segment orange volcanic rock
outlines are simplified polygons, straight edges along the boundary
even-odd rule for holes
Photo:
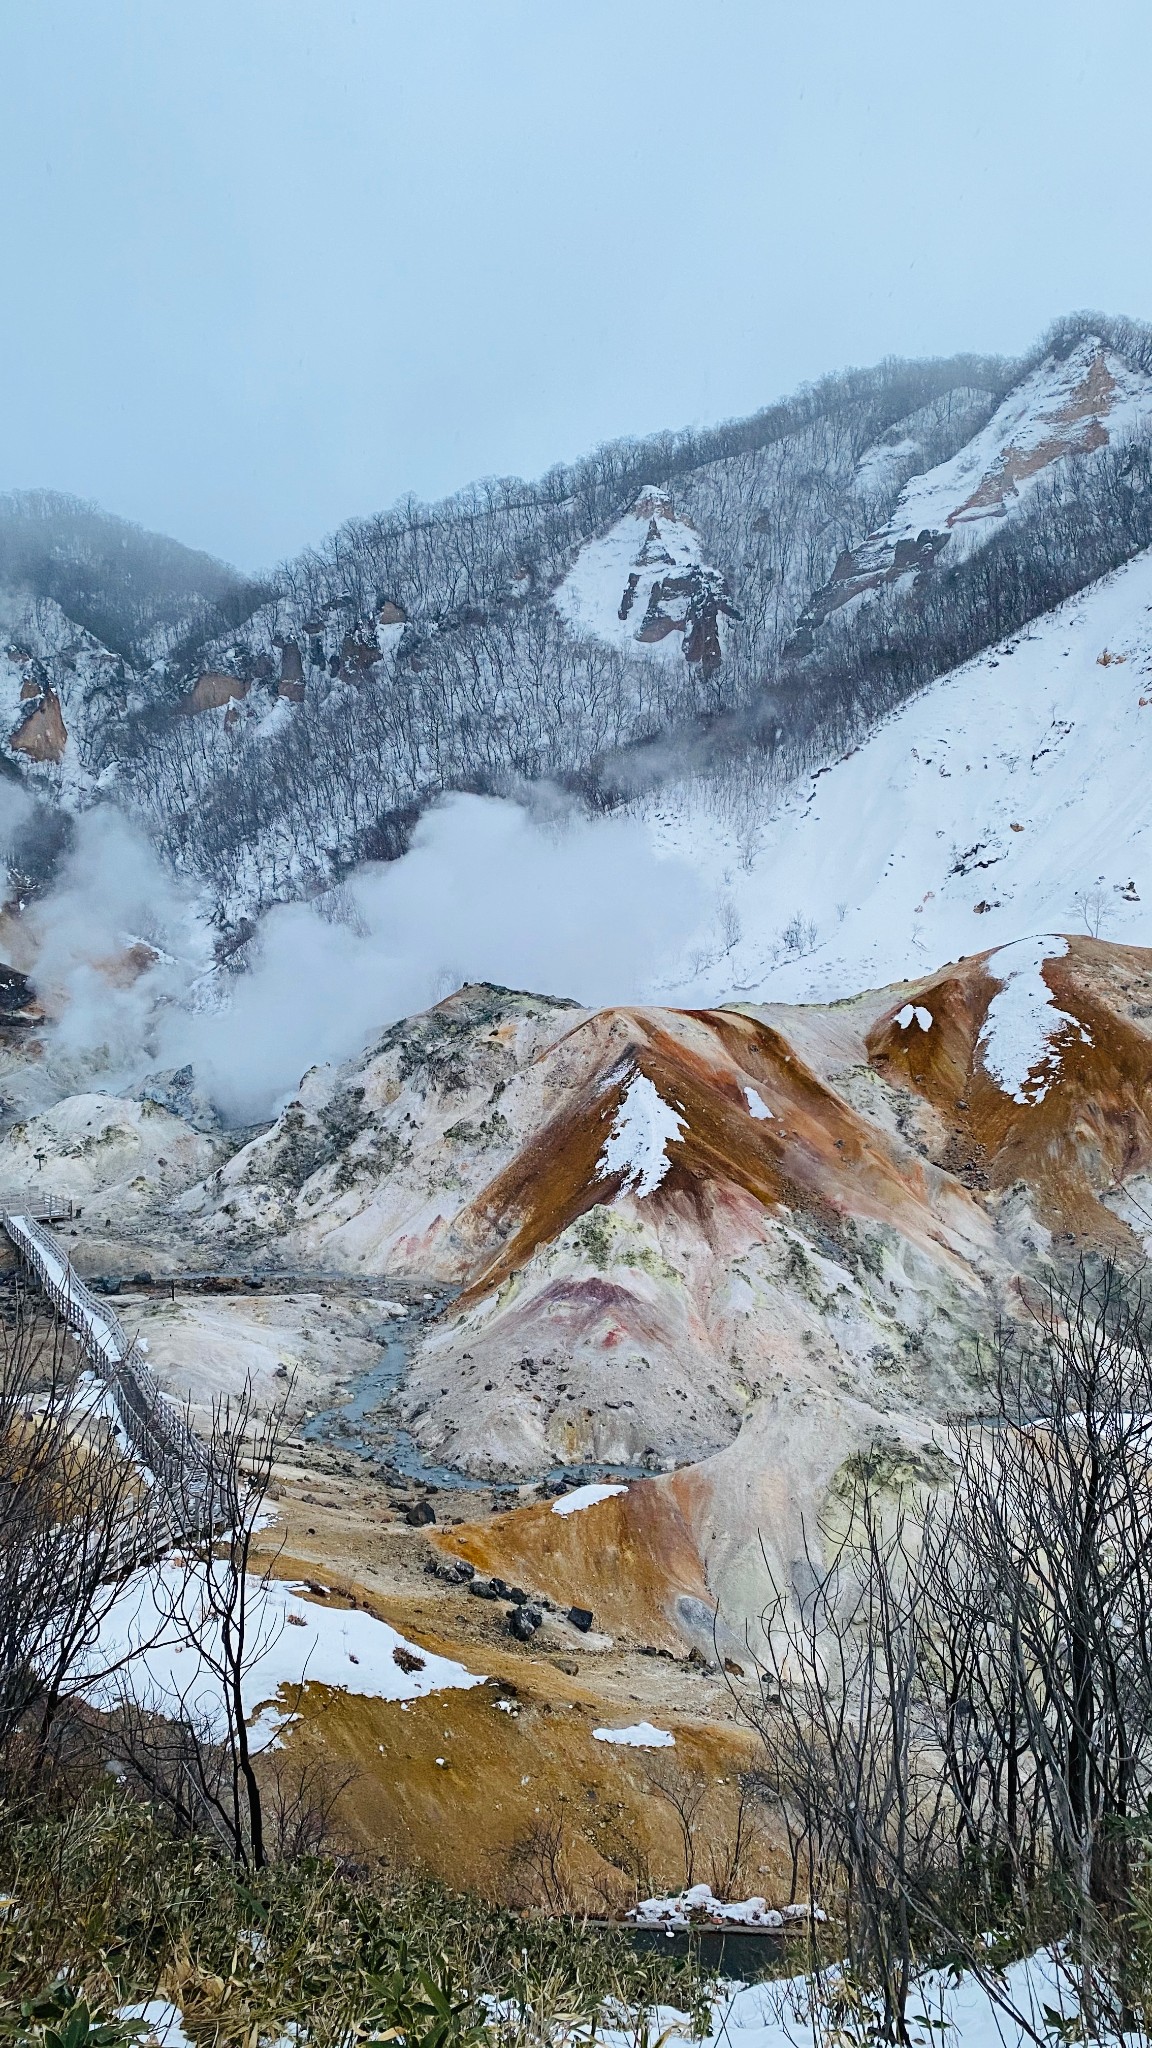
[[[390,1406],[425,1456],[482,1476],[528,1478],[586,1464],[611,1469],[628,1490],[567,1517],[544,1504],[461,1529],[440,1541],[485,1570],[596,1613],[598,1626],[653,1646],[741,1656],[773,1589],[803,1586],[822,1527],[842,1514],[857,1458],[901,1485],[942,1480],[941,1421],[980,1408],[979,1343],[999,1318],[1021,1313],[1021,1282],[1080,1241],[1140,1252],[1152,1229],[1152,953],[1083,938],[1027,939],[845,1003],[684,1011],[638,1006],[595,1011],[479,985],[388,1031],[360,1061],[309,1076],[281,1119],[181,1203],[200,1235],[277,1249],[284,1263],[438,1283],[451,1297],[415,1334],[407,1375]]]
[[[246,698],[251,684],[227,672],[210,672],[200,676],[178,707],[184,714],[193,715],[218,708]]]
[[[1040,969],[1054,1006],[1054,1028],[1036,1085],[1008,1094],[988,1071],[980,1049],[989,1009],[1003,983],[997,976],[998,952],[980,954],[916,986],[911,1000],[932,1012],[931,1030],[901,1029],[896,1021],[901,1005],[890,1006],[868,1035],[869,1052],[879,1071],[915,1090],[931,1104],[949,1135],[942,1163],[996,1191],[1024,1182],[1039,1214],[1050,1227],[1102,1241],[1131,1240],[1100,1199],[1152,1162],[1152,951],[1072,936],[1065,952],[1046,959]]]
[[[482,1524],[467,1524],[444,1533],[439,1548],[511,1583],[525,1583],[563,1607],[580,1606],[593,1610],[597,1629],[629,1632],[647,1645],[682,1651],[686,1633],[699,1632],[714,1604],[690,1519],[686,1517],[677,1498],[676,1479],[663,1483],[643,1481],[586,1509],[560,1516],[548,1502],[494,1517]]]
[[[59,698],[53,689],[46,685],[42,692],[37,692],[31,708],[9,739],[10,748],[39,763],[59,764],[63,757],[68,738]]]

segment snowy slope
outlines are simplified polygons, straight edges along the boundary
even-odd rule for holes
[[[1152,379],[1132,369],[1097,337],[1089,335],[1064,360],[1050,355],[1014,388],[986,423],[953,457],[907,482],[889,522],[840,557],[831,580],[808,605],[796,651],[809,647],[808,632],[823,619],[885,584],[911,585],[939,556],[950,566],[984,544],[1004,521],[1025,509],[1037,485],[1057,462],[1083,457],[1147,428],[1152,417]],[[857,477],[862,491],[875,485],[880,450],[865,455]]]
[[[652,800],[647,819],[659,848],[688,856],[711,884],[723,909],[715,930],[697,935],[650,993],[681,1002],[761,997],[789,1001],[825,1000],[924,972],[947,960],[1036,933],[1088,930],[1113,940],[1152,944],[1152,555],[1146,553],[1041,620],[1025,635],[954,671],[906,706],[850,755],[795,786],[751,824],[697,789],[679,800]]]
[[[553,599],[562,618],[574,634],[604,640],[630,652],[648,649],[666,660],[695,659],[693,626],[718,636],[718,618],[731,616],[723,576],[703,562],[700,538],[694,527],[676,516],[671,499],[654,486],[643,489],[632,508],[602,536],[585,544]]]
[[[1017,505],[1049,464],[1067,454],[1082,454],[1146,425],[1152,415],[1152,383],[1090,336],[1063,362],[1047,359],[1009,395],[984,428],[953,459],[907,484],[888,532],[891,539],[914,538],[923,528],[952,530],[950,554],[978,543],[982,533]]]
[[[53,794],[69,803],[82,802],[96,784],[102,741],[138,693],[137,679],[125,663],[64,613],[55,601],[16,590],[0,590],[0,754],[9,767],[16,765],[43,794]]]

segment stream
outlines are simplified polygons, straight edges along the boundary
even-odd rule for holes
[[[394,1335],[392,1326],[382,1326],[375,1340],[381,1345],[381,1358],[353,1380],[340,1401],[308,1418],[300,1433],[308,1441],[329,1443],[371,1462],[388,1465],[405,1478],[439,1488],[488,1493],[518,1488],[521,1484],[574,1487],[593,1482],[626,1484],[653,1475],[644,1467],[586,1463],[552,1466],[529,1480],[506,1477],[478,1478],[423,1456],[410,1431],[396,1421],[389,1408],[391,1398],[404,1381],[410,1351],[424,1317],[412,1316]]]

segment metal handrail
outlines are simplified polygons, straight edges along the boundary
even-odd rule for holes
[[[160,1482],[166,1498],[158,1518],[174,1539],[204,1530],[216,1521],[214,1506],[207,1498],[212,1483],[209,1452],[178,1407],[164,1394],[135,1337],[131,1339],[113,1308],[97,1299],[75,1271],[62,1244],[25,1209],[0,1207],[0,1221],[22,1257],[35,1273],[47,1295],[77,1337],[98,1375],[108,1383],[130,1449]],[[98,1325],[109,1341],[100,1340]]]
[[[27,1214],[32,1211],[38,1220],[48,1222],[72,1220],[81,1213],[73,1199],[38,1190],[0,1190],[0,1214]]]

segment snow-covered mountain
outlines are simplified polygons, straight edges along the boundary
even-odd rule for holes
[[[951,458],[924,473],[914,475],[901,492],[894,513],[884,526],[841,554],[830,581],[805,608],[795,646],[804,652],[813,646],[813,629],[824,619],[881,588],[902,585],[907,590],[942,557],[949,567],[985,544],[1001,523],[1019,514],[1052,467],[1146,433],[1152,420],[1152,380],[1144,369],[1132,367],[1098,335],[1087,334],[1067,356],[1048,355],[1012,389],[984,426]],[[875,458],[867,455],[860,466],[865,478],[873,472]]]
[[[654,798],[646,811],[657,844],[692,860],[725,905],[725,930],[701,935],[661,981],[661,999],[826,1001],[1036,932],[1080,930],[1136,944],[1152,944],[1152,810],[1147,765],[1152,739],[1152,553],[1146,552],[1041,620],[930,686],[850,754],[776,794],[749,775]]]
[[[18,664],[38,660],[53,698],[13,752],[23,715],[0,733],[0,747],[50,803],[112,793],[146,820],[169,863],[205,887],[221,921],[232,926],[270,901],[328,886],[353,860],[401,851],[419,809],[446,787],[487,787],[546,776],[587,786],[602,759],[746,702],[839,553],[890,512],[907,473],[952,454],[987,417],[1014,374],[1004,363],[959,357],[954,363],[894,364],[830,379],[743,422],[608,447],[535,483],[489,482],[437,507],[411,505],[351,525],[256,588],[173,548],[170,591],[157,586],[165,545],[137,535],[127,580],[115,546],[121,525],[75,507],[36,518],[38,500],[22,500],[0,532],[0,581],[17,616],[10,638]],[[104,646],[119,689],[115,721],[92,717],[69,663],[69,632]],[[55,650],[26,618],[47,597],[65,625]]]
[[[411,506],[351,526],[256,589],[177,549],[166,595],[164,545],[141,535],[128,579],[109,568],[116,536],[72,510],[64,558],[0,546],[0,754],[43,804],[71,809],[108,796],[136,815],[231,944],[271,902],[325,892],[357,861],[401,854],[422,811],[446,789],[498,792],[549,779],[606,804],[646,783],[659,843],[684,847],[725,897],[723,934],[703,934],[668,974],[666,990],[750,988],[818,945],[822,975],[837,956],[831,922],[856,930],[861,868],[884,841],[873,798],[837,768],[835,816],[814,799],[814,831],[788,850],[810,804],[799,775],[868,739],[866,776],[891,780],[868,736],[878,723],[972,653],[1005,683],[1062,597],[1089,589],[1152,542],[1152,336],[1130,324],[1094,318],[1063,324],[1024,363],[891,364],[825,381],[782,406],[712,431],[621,444],[530,484],[490,483],[437,508]],[[1069,723],[1078,749],[1099,719],[1045,683],[1005,702],[1003,743],[983,704],[971,727],[947,726],[946,741],[1049,759]],[[995,859],[997,884],[1022,870],[1017,846],[990,854],[989,821],[956,814],[936,822],[948,863],[923,862],[921,943],[969,863]],[[1136,879],[1087,854],[1038,865],[1063,901],[1044,909],[1043,923],[1070,923],[1079,896]],[[1083,706],[1112,702],[1093,648],[1064,665],[1089,674]],[[846,809],[868,820],[847,871],[832,847]],[[1006,930],[1021,906],[1018,886],[981,893]],[[873,979],[884,951],[845,956],[846,984]],[[683,750],[706,773],[688,797],[673,788]],[[779,799],[766,807],[757,785],[770,779]],[[909,739],[921,757],[939,734]],[[37,529],[26,508],[13,530]]]

